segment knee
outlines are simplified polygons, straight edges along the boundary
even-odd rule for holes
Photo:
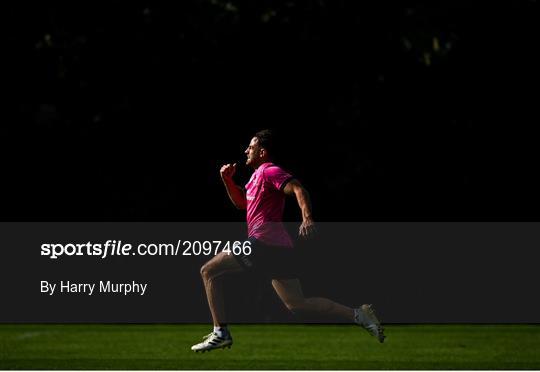
[[[290,312],[294,313],[292,314],[300,315],[307,312],[309,306],[308,305],[305,299],[298,299],[300,300],[288,301],[285,305]]]
[[[203,280],[209,280],[213,278],[213,265],[209,263],[207,263],[203,265],[200,270],[201,278],[202,276]]]

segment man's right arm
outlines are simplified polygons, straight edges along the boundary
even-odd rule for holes
[[[233,179],[234,174],[236,170],[236,163],[232,165],[228,164],[222,166],[220,172],[221,177],[227,191],[229,198],[236,208],[243,210],[247,209],[247,202],[245,194],[243,190],[240,186],[236,185]]]

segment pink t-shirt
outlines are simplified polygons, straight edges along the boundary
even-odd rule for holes
[[[264,163],[255,170],[246,186],[247,212],[248,237],[257,239],[267,244],[292,247],[292,241],[282,222],[285,202],[285,195],[281,188],[293,177],[290,174],[272,163]]]

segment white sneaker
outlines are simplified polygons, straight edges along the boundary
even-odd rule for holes
[[[214,349],[223,348],[227,347],[230,348],[233,342],[232,338],[229,334],[228,337],[222,337],[218,336],[215,332],[213,332],[203,337],[203,342],[197,344],[192,346],[190,350],[197,352],[201,351],[202,352],[209,351]]]
[[[374,310],[371,305],[364,304],[357,309],[355,313],[355,320],[357,324],[358,324],[368,331],[371,335],[376,337],[379,342],[383,343],[385,338],[384,330],[378,319],[375,314]],[[361,314],[361,320],[359,318]]]

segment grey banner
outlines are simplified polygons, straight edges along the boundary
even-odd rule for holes
[[[384,323],[540,323],[540,307],[538,269],[540,241],[540,223],[319,223],[317,235],[309,241],[295,239],[295,249],[300,259],[298,274],[305,296],[326,297],[348,306],[373,303]],[[234,255],[247,247],[245,225],[238,223],[0,223],[0,257],[1,322],[106,322],[165,323],[208,322],[210,318],[199,268],[218,251],[228,247]],[[321,314],[298,316],[290,314],[273,291],[270,281],[249,272],[227,275],[224,288],[227,315],[230,322],[341,322]],[[295,238],[298,224],[287,224],[287,228]]]

